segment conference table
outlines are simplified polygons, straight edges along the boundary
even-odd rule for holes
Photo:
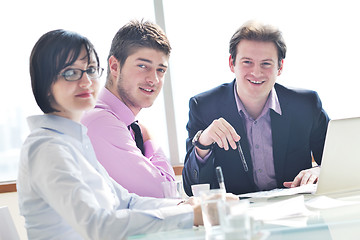
[[[307,214],[293,216],[289,216],[278,221],[255,221],[256,230],[248,240],[302,240],[315,239],[320,240],[324,239],[337,240],[356,240],[360,239],[360,193],[326,197],[323,203],[323,195],[315,199],[321,198],[320,205],[325,205],[330,203],[326,201],[338,201],[335,207],[313,208],[306,207]],[[228,237],[222,230],[220,226],[215,230],[210,233],[205,231],[204,226],[188,229],[163,232],[132,236],[127,239],[150,240],[176,240],[180,239],[195,240],[217,240],[242,239],[235,237]],[[265,207],[273,208],[276,204],[290,201],[299,200],[299,196],[303,199],[304,203],[309,203],[316,198],[310,194],[299,194],[289,196],[258,200],[251,203],[250,208],[256,209]],[[337,204],[340,202],[345,204]]]

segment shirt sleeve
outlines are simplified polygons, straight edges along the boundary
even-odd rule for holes
[[[212,150],[209,151],[203,158],[200,156],[199,155],[196,150],[196,149],[194,150],[196,158],[199,162],[204,163],[207,161],[212,152]]]
[[[213,178],[214,160],[215,155],[213,150],[209,151],[209,152],[203,159],[198,156],[195,148],[192,144],[192,140],[195,135],[199,130],[203,130],[207,128],[208,124],[203,119],[199,110],[202,108],[198,105],[198,101],[194,98],[191,98],[189,102],[189,120],[187,124],[186,128],[188,132],[188,137],[186,140],[186,147],[187,153],[185,159],[183,172],[182,176],[184,189],[187,195],[192,196],[191,185],[208,182],[211,183]],[[202,176],[206,175],[207,179],[200,179],[200,172],[203,173]]]
[[[53,209],[57,214],[47,221],[55,221],[52,226],[64,226],[63,220],[86,239],[122,239],[131,235],[182,228],[190,228],[193,224],[192,206],[188,205],[177,206],[173,200],[140,197],[135,194],[130,194],[119,185],[110,184],[114,182],[109,178],[109,182],[98,172],[90,166],[86,162],[73,148],[65,143],[49,143],[31,155],[30,179],[31,185],[44,202],[42,211]],[[61,220],[56,217],[61,215]],[[83,171],[84,167],[88,171]]]
[[[115,179],[119,184],[129,190],[129,192],[135,193],[141,196],[158,197],[163,197],[163,195],[161,183],[165,181],[174,181],[175,175],[172,167],[162,150],[153,145],[151,141],[144,142],[145,152],[145,157],[139,150],[126,125],[112,114],[104,110],[98,113],[96,119],[92,119],[84,123],[88,129],[88,135],[90,138],[99,162],[105,167],[111,177]]]
[[[314,158],[317,164],[321,165],[321,161],[324,147],[327,130],[328,124],[330,120],[330,119],[325,111],[322,106],[322,103],[316,91],[313,95],[313,100],[314,104],[312,104],[313,108],[314,108],[313,112],[313,127],[311,132],[310,141],[311,150]]]

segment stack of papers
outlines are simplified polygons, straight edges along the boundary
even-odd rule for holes
[[[269,198],[283,196],[289,196],[297,194],[304,194],[309,193],[311,194],[316,192],[317,185],[315,184],[306,184],[308,185],[304,185],[297,187],[292,188],[276,189],[268,191],[263,191],[238,195],[241,198]]]
[[[316,191],[316,184],[311,185],[305,185],[300,187],[287,189],[277,189],[273,190],[239,195],[241,197],[248,197],[261,199],[265,199],[283,196],[290,196],[290,198],[283,200],[277,200],[272,203],[269,201],[264,205],[253,205],[249,208],[248,213],[254,220],[270,224],[282,225],[296,227],[306,227],[308,216],[318,214],[318,211],[311,211],[309,210],[335,208],[355,204],[359,204],[360,202],[356,201],[346,201],[338,199],[334,199],[326,196],[317,196],[313,195],[310,199],[305,201],[304,195],[291,196],[296,194],[313,193]]]
[[[307,209],[304,202],[304,196],[300,196],[291,198],[287,200],[280,201],[272,204],[268,204],[264,206],[252,208],[249,209],[249,214],[254,220],[267,221],[271,221],[291,218],[308,216],[313,213]]]

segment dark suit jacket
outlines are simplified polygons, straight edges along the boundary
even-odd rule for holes
[[[187,154],[185,160],[183,174],[183,181],[185,192],[191,196],[191,184],[210,183],[211,188],[218,188],[215,172],[216,165],[222,167],[227,192],[238,194],[259,191],[253,180],[253,168],[248,141],[244,127],[243,120],[238,113],[234,93],[234,82],[224,84],[208,91],[192,97],[189,102],[189,120],[187,124],[188,138],[186,142]],[[290,89],[278,84],[274,84],[282,112],[282,116],[270,109],[273,146],[273,156],[278,189],[283,187],[283,182],[293,180],[300,171],[312,167],[312,153],[316,163],[321,164],[324,143],[329,119],[316,92],[308,90]],[[240,142],[250,171],[245,172],[237,150],[224,150],[215,145],[209,158],[204,165],[196,159],[195,150],[191,142],[197,131],[206,129],[214,120],[221,117],[228,121],[242,138]]]

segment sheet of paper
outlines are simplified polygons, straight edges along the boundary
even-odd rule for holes
[[[275,220],[266,221],[266,224],[278,225],[282,226],[293,227],[299,228],[301,227],[305,227],[307,226],[308,216],[304,216],[300,217],[290,218],[285,219]]]
[[[308,216],[314,214],[306,208],[304,201],[304,195],[299,196],[295,197],[285,200],[259,207],[249,208],[249,215],[253,217],[256,220],[269,221],[273,221],[283,219]]]
[[[292,188],[276,189],[267,191],[263,191],[238,195],[241,199],[241,197],[256,198],[269,198],[283,196],[289,196],[297,194],[311,193],[315,193],[317,185],[315,184],[306,184],[308,185],[304,185],[297,187]]]
[[[311,199],[305,202],[305,205],[308,207],[318,209],[325,209],[338,207],[355,204],[359,204],[359,202],[353,201],[347,201],[336,199],[331,198],[326,196],[320,196]]]

